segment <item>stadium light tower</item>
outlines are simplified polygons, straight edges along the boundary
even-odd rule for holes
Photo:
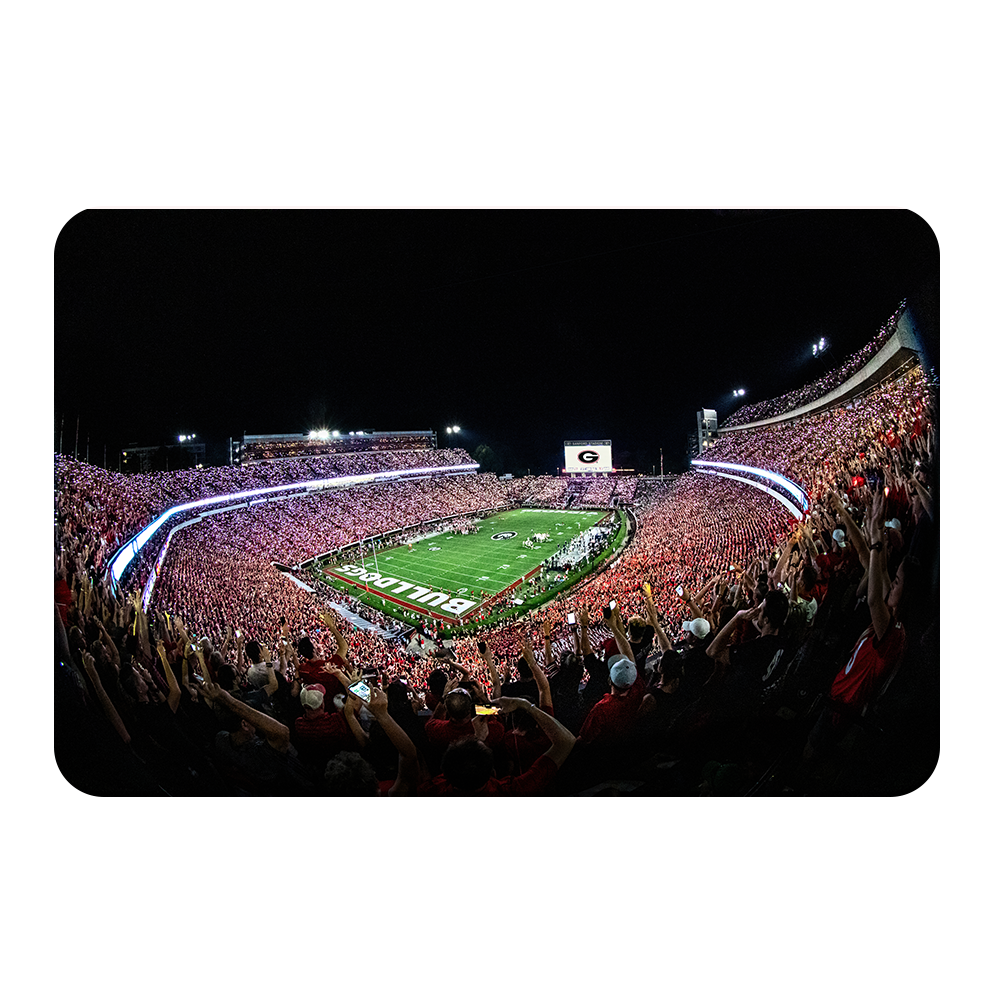
[[[812,352],[814,357],[817,357],[828,349],[829,345],[825,338],[821,337],[820,340],[812,345]]]
[[[745,389],[741,388],[733,391],[733,397],[741,397],[745,395]]]

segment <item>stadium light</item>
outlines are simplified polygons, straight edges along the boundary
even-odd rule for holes
[[[745,389],[739,389],[733,391],[734,397],[740,397],[745,395]]]

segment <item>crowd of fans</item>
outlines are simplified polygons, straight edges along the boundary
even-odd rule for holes
[[[463,449],[442,449],[431,451],[371,452],[260,463],[243,468],[222,467],[149,474],[119,474],[60,455],[56,455],[55,484],[56,514],[66,536],[81,538],[91,547],[94,566],[100,567],[126,541],[168,508],[187,502],[267,487],[291,486],[295,484],[338,477],[456,465],[472,465],[472,459]]]
[[[936,725],[937,657],[936,411],[933,390],[919,369],[851,404],[790,423],[724,435],[711,457],[775,470],[803,485],[811,500],[804,522],[750,484],[692,471],[670,481],[626,482],[635,531],[629,545],[612,564],[520,621],[505,621],[451,641],[410,627],[309,577],[306,587],[275,567],[440,518],[473,528],[476,512],[514,506],[564,506],[572,494],[566,480],[548,477],[440,476],[378,483],[258,504],[210,516],[174,534],[147,614],[134,584],[115,593],[101,569],[126,517],[139,526],[188,491],[233,491],[253,470],[206,470],[205,483],[179,475],[121,478],[60,458],[56,465],[56,749],[61,768],[74,785],[99,794],[706,794],[884,792],[933,769],[928,731]],[[622,480],[587,482],[583,496],[611,500]]]
[[[434,435],[431,431],[423,434],[402,434],[398,433],[327,435],[323,437],[315,437],[307,435],[276,435],[272,436],[256,435],[243,438],[242,457],[244,464],[265,461],[371,451],[429,450],[433,448]]]
[[[888,466],[905,442],[909,448],[921,438],[934,420],[932,387],[923,369],[915,368],[887,386],[877,387],[845,407],[839,407],[784,423],[751,430],[735,430],[721,436],[704,458],[714,461],[737,462],[778,472],[802,486],[811,499],[821,498],[831,489],[846,492],[852,480],[872,469]]]
[[[906,307],[904,299],[891,316],[872,339],[837,368],[826,373],[819,379],[779,397],[742,406],[722,423],[720,427],[733,427],[785,414],[823,397],[845,382],[868,363],[892,336]]]

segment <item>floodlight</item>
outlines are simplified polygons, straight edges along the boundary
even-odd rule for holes
[[[460,428],[457,424],[454,428],[454,432],[457,433],[460,431]]]
[[[185,441],[185,435],[179,435],[178,438],[179,443],[181,443]]]

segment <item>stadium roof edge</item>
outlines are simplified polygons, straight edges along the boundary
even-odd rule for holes
[[[267,441],[308,439],[309,433],[304,431],[297,433],[263,434],[243,434],[243,441]],[[423,430],[393,431],[375,431],[371,433],[361,432],[355,432],[353,436],[373,437],[418,436],[426,436],[435,434],[432,428]]]
[[[840,403],[846,403],[876,385],[895,372],[908,368],[919,362],[922,351],[920,343],[914,331],[909,309],[900,317],[896,329],[882,348],[861,370],[830,392],[808,404],[775,416],[734,426],[718,427],[718,435],[741,430],[747,430],[776,425],[799,417],[818,412]]]

